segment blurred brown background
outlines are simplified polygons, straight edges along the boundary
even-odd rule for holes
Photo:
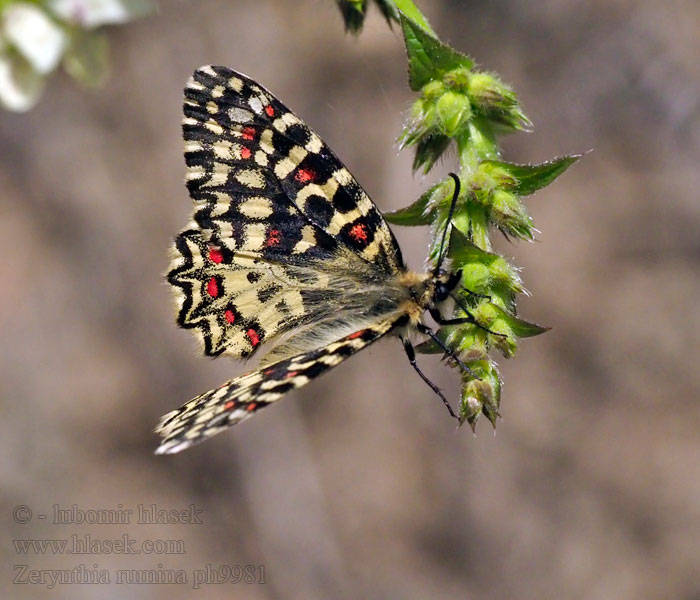
[[[425,179],[410,176],[410,154],[397,154],[394,141],[410,99],[402,40],[373,12],[360,39],[345,36],[338,11],[329,0],[162,2],[160,14],[110,32],[112,73],[105,90],[87,93],[63,75],[54,78],[42,103],[27,115],[0,113],[1,397],[0,443],[3,598],[244,598],[261,599],[435,598],[700,599],[700,419],[699,415],[700,283],[700,6],[696,0],[539,1],[493,0],[421,2],[440,36],[501,75],[517,89],[536,130],[504,139],[505,158],[524,162],[595,149],[556,183],[527,202],[541,233],[537,244],[499,242],[499,250],[524,267],[523,278],[533,296],[520,302],[523,317],[553,326],[551,333],[524,342],[516,359],[501,362],[505,385],[497,435],[482,421],[474,438],[467,427],[457,432],[440,403],[414,375],[397,341],[383,342],[229,433],[174,457],[153,456],[157,438],[150,432],[160,415],[245,369],[237,362],[200,358],[194,338],[174,325],[170,291],[162,280],[169,241],[189,218],[180,133],[181,89],[193,69],[208,62],[228,65],[259,80],[315,128],[351,169],[383,211],[406,205],[453,163],[449,161]],[[11,539],[69,539],[73,536],[183,540],[185,554],[20,554]],[[51,508],[131,508],[154,503],[163,509],[201,508],[203,525],[56,525]],[[110,585],[11,585],[15,563],[39,570],[97,566],[111,573]],[[193,592],[193,571],[207,566],[264,565],[266,584],[208,584]],[[185,570],[187,585],[118,585],[116,569],[159,569]],[[410,265],[420,269],[425,252],[426,230],[395,228]],[[453,400],[459,394],[456,373],[425,356],[423,367]],[[30,523],[14,523],[11,509],[24,503],[34,512]]]

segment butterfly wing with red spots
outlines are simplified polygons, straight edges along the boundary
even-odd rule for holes
[[[233,379],[219,387],[195,398],[178,409],[164,416],[156,431],[160,434],[162,441],[157,453],[175,453],[204,440],[251,416],[264,407],[278,400],[286,393],[304,386],[312,380],[389,332],[398,323],[387,321],[370,328],[356,332],[321,348],[283,360],[248,374]]]
[[[399,249],[389,227],[361,187],[323,141],[311,129],[261,86],[244,76],[224,67],[201,67],[186,84],[183,127],[188,188],[196,206],[192,224],[175,240],[168,280],[174,287],[178,304],[178,323],[200,335],[206,355],[230,354],[237,357],[250,356],[265,341],[270,341],[282,334],[322,319],[313,298],[340,302],[339,294],[347,292],[347,286],[334,285],[346,273],[355,275],[357,285],[394,277],[405,269]]]

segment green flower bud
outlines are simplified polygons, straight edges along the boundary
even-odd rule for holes
[[[467,289],[477,293],[481,293],[490,289],[492,281],[492,273],[489,265],[479,262],[474,262],[462,265],[462,280],[463,284]]]
[[[515,92],[495,75],[487,72],[474,73],[470,78],[468,86],[468,94],[476,111],[498,124],[514,129],[525,129],[531,124],[521,109]]]
[[[489,265],[490,276],[495,285],[503,285],[509,290],[514,293],[524,293],[524,288],[520,277],[516,269],[509,264],[503,257],[499,256]]]
[[[509,192],[497,188],[493,193],[491,197],[491,205],[493,210],[505,214],[511,214],[517,211],[519,203],[517,196]]]
[[[451,89],[458,92],[465,93],[467,92],[468,88],[469,79],[471,75],[471,71],[465,67],[459,67],[448,72],[443,76],[443,80],[446,86]]]
[[[424,173],[428,171],[447,148],[452,138],[461,129],[471,116],[471,106],[467,97],[447,89],[442,81],[432,81],[423,86],[421,97],[413,103],[411,110],[411,116],[399,138],[400,147],[416,146],[416,155],[414,161],[414,170],[423,167]]]
[[[437,129],[438,117],[436,113],[436,108],[434,103],[429,101],[424,100],[423,103],[422,114],[421,112],[419,127],[421,131],[425,132],[424,135],[430,135]]]
[[[421,91],[422,97],[427,100],[434,100],[440,97],[445,91],[445,86],[442,81],[437,80],[433,80],[424,85]]]
[[[487,357],[488,347],[485,332],[476,325],[465,325],[448,329],[444,339],[445,343],[459,354],[461,360],[466,363],[482,360]]]
[[[491,216],[495,224],[504,231],[504,232],[523,239],[534,239],[534,225],[531,218],[527,213],[523,205],[518,196],[509,192],[502,190],[497,190],[492,194],[491,201],[491,205],[492,211]]]
[[[498,77],[493,74],[486,72],[481,72],[477,73],[473,73],[469,79],[468,88],[468,94],[477,104],[485,108],[496,108],[500,101],[501,105],[504,100],[501,88],[503,87]]]
[[[410,115],[410,119],[413,121],[420,119],[423,113],[424,102],[422,98],[418,98],[418,99],[414,101],[411,107]]]
[[[445,135],[452,137],[458,132],[471,117],[471,106],[468,98],[462,94],[451,91],[446,91],[438,100],[435,106],[435,111],[439,129]]]
[[[467,376],[463,377],[462,394],[459,415],[461,423],[468,422],[473,430],[479,417],[483,412],[495,428],[496,420],[500,415],[499,409],[501,384],[497,369],[494,362],[484,360],[472,365],[481,379],[474,379]]]
[[[482,404],[476,396],[466,392],[466,395],[463,395],[460,410],[459,419],[462,424],[466,421],[471,426],[473,433],[475,431],[476,424],[481,413],[483,406]]]
[[[518,180],[506,169],[502,167],[497,163],[493,161],[484,161],[479,164],[477,172],[475,173],[475,177],[479,177],[481,180],[489,182],[492,188],[498,187],[509,191],[517,186]]]

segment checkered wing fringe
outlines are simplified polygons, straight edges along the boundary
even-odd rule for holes
[[[162,442],[156,453],[175,453],[204,440],[251,416],[264,407],[278,400],[286,393],[302,387],[320,375],[389,332],[397,323],[387,321],[370,328],[356,332],[316,350],[287,359],[229,381],[220,387],[195,398],[178,409],[164,416],[156,431],[162,436]]]

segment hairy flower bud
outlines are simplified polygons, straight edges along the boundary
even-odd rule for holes
[[[514,130],[523,130],[529,127],[530,121],[523,113],[516,95],[512,88],[505,84],[494,74],[485,72],[471,74],[468,85],[468,94],[476,111],[495,123]]]

